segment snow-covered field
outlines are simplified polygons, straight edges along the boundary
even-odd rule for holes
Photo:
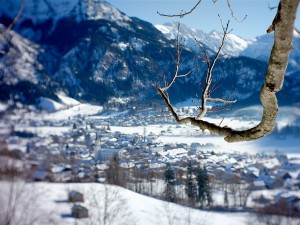
[[[17,194],[26,195],[26,199],[31,199],[30,204],[21,198],[19,202],[16,202],[18,212],[23,211],[19,219],[22,217],[25,225],[29,216],[37,217],[35,224],[53,224],[58,225],[79,224],[97,224],[101,225],[104,215],[116,218],[108,225],[126,225],[163,225],[165,224],[184,225],[188,224],[193,225],[246,225],[256,216],[248,213],[222,213],[202,211],[197,209],[192,209],[175,204],[166,202],[139,194],[119,187],[106,185],[95,183],[80,183],[64,184],[42,183],[29,183],[18,185],[23,188],[13,193]],[[67,202],[68,192],[72,190],[76,190],[84,194],[84,203],[81,204],[89,209],[89,218],[83,219],[75,219],[71,217],[71,210],[73,203]],[[9,195],[3,195],[4,188],[7,193],[11,188],[8,183],[1,183],[1,196],[5,197]],[[104,214],[103,207],[108,204],[108,211]],[[1,211],[5,214],[6,205]],[[109,203],[104,201],[109,198]],[[5,203],[5,198],[1,200]],[[27,211],[29,209],[34,211]]]

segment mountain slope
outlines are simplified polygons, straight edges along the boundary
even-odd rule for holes
[[[40,46],[25,38],[24,38],[13,31],[6,31],[4,34],[5,27],[0,24],[0,33],[1,31],[0,40],[0,50],[3,54],[0,54],[0,100],[5,101],[9,99],[12,100],[20,100],[29,103],[35,103],[35,98],[42,95],[54,98],[56,97],[46,89],[52,88],[55,89],[54,84],[50,82],[50,78],[42,65],[38,60],[39,54],[44,51]]]
[[[61,89],[71,96],[89,101],[106,102],[110,96],[132,96],[139,97],[149,93],[152,81],[159,80],[164,70],[166,71],[166,76],[170,76],[169,67],[172,61],[169,52],[173,50],[172,42],[167,40],[153,25],[137,18],[130,18],[104,1],[82,1],[63,0],[63,7],[55,7],[58,1],[54,0],[39,0],[25,4],[22,16],[14,30],[20,35],[31,41],[28,45],[37,45],[37,53],[33,61],[41,66],[50,76],[52,82],[59,85],[59,89]],[[8,1],[7,5],[1,4],[0,8],[1,22],[8,24],[13,20],[12,16],[18,9],[16,1]],[[10,77],[12,72],[16,76],[21,76],[13,71],[4,71],[2,75],[3,80]],[[7,61],[1,58],[0,63],[6,68]],[[14,56],[23,61],[22,54]],[[37,71],[31,71],[30,76],[34,76]],[[190,52],[186,52],[187,57],[192,57]],[[38,82],[31,79],[32,84]],[[16,10],[6,11],[12,8]],[[9,43],[5,47],[10,48]],[[18,66],[24,68],[22,64]],[[155,92],[153,87],[151,92]]]
[[[167,32],[162,33],[149,23],[133,17],[129,17],[104,1],[54,0],[35,0],[25,4],[22,16],[13,30],[0,37],[9,36],[2,46],[6,53],[0,57],[0,65],[1,93],[5,93],[0,100],[7,100],[12,98],[31,103],[41,96],[55,98],[57,92],[62,92],[71,97],[84,101],[103,103],[107,102],[111,97],[127,97],[147,103],[155,98],[159,99],[152,84],[159,82],[163,83],[165,77],[169,81],[175,70],[173,57],[176,53],[175,42],[166,37]],[[213,81],[221,85],[213,94],[219,97],[228,95],[232,89],[237,88],[234,96],[248,104],[258,102],[259,91],[267,64],[262,61],[246,57],[226,58],[222,57],[215,66]],[[182,66],[180,72],[186,72],[196,66],[195,70],[187,77],[179,79],[170,90],[172,101],[181,101],[202,93],[198,83],[205,83],[206,64],[194,49],[190,47],[183,51],[182,58],[185,62]],[[9,0],[4,4],[0,4],[0,23],[9,24],[19,7],[19,1]],[[242,50],[251,43],[231,35],[227,50],[235,54],[236,49]],[[203,35],[203,41],[207,41],[207,46],[213,46],[209,51],[213,51],[221,37],[217,32],[213,32],[207,36]],[[196,34],[201,35],[200,31],[193,30],[197,33],[190,34],[189,38]],[[28,96],[24,99],[20,97],[20,92]],[[298,83],[290,82],[289,89]],[[13,85],[9,83],[13,76],[15,81]],[[290,102],[298,101],[291,97]],[[189,29],[183,25],[182,29]],[[26,81],[26,86],[21,82]],[[14,40],[20,40],[14,44]],[[25,69],[27,73],[22,73]]]

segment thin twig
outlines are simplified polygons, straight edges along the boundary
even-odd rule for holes
[[[268,7],[270,11],[271,11],[277,8],[277,6],[271,7],[269,3],[268,2]]]
[[[211,62],[209,58],[207,56],[206,58],[208,62],[207,63],[208,66],[206,78],[206,85],[203,92],[202,97],[202,107],[201,105],[202,110],[196,118],[198,120],[202,119],[204,117],[208,110],[206,104],[208,100],[210,100],[209,96],[211,92],[210,91],[210,87],[212,80],[212,74],[215,64],[219,57],[221,51],[225,43],[226,37],[228,33],[229,25],[229,20],[228,22],[226,26],[227,27],[224,27],[222,22],[221,18],[220,18],[223,31],[223,36],[221,44],[215,56]],[[203,46],[200,44],[198,43],[199,46]],[[204,49],[202,51],[206,52],[204,50]]]
[[[208,67],[210,67],[210,62],[209,55],[207,51],[200,42],[201,41],[196,40],[198,39],[196,37],[195,40],[197,44],[204,54],[204,59],[206,62]]]
[[[222,83],[217,86],[214,85],[218,83],[216,82],[213,86],[211,90],[211,94],[212,93],[216,90],[224,84]]]
[[[247,17],[247,13],[242,20],[237,19],[237,18],[234,13],[230,4],[230,0],[227,0],[227,4],[231,14],[232,18],[234,18],[234,21],[235,19],[238,23],[242,23]]]
[[[224,119],[224,116],[219,124],[220,127]]]
[[[175,72],[172,79],[168,85],[167,81],[165,76],[164,79],[164,87],[160,88],[167,96],[167,91],[173,84],[176,80],[178,78],[185,77],[189,75],[190,73],[196,69],[196,66],[187,72],[183,74],[179,74],[179,70],[184,60],[181,60],[181,56],[183,51],[184,43],[183,45],[184,41],[181,37],[180,39],[180,24],[178,24],[178,29],[175,43],[176,49],[176,55],[175,57],[172,53],[171,55],[173,59],[175,62]]]
[[[200,4],[202,1],[203,0],[198,0],[198,1],[189,11],[185,12],[182,11],[178,14],[167,14],[161,13],[157,11],[157,12],[160,16],[171,17],[177,17],[182,18],[187,15],[192,13]],[[231,0],[225,0],[227,1],[227,5],[230,11],[232,18],[235,18],[233,19],[240,23],[244,21],[247,17],[247,15],[246,14],[242,20],[239,20],[235,15],[231,6],[230,1]],[[218,0],[213,0],[211,1],[215,4]]]
[[[25,1],[27,0],[22,0],[21,6],[20,7],[17,13],[17,14],[14,19],[9,25],[2,33],[2,34],[7,32],[10,31],[19,19],[21,15],[25,5]]]
[[[190,11],[186,12],[182,12],[178,14],[172,14],[174,15],[161,13],[157,11],[157,12],[160,16],[171,17],[178,17],[182,18],[187,15],[193,12],[198,6],[201,2],[203,0],[199,0]]]

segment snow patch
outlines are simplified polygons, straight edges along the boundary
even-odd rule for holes
[[[120,42],[118,45],[121,50],[124,51],[127,49],[128,46],[129,45],[123,42]]]
[[[5,111],[8,107],[8,105],[6,104],[0,103],[0,112]]]
[[[43,110],[50,112],[54,112],[64,108],[65,107],[61,104],[51,99],[44,97],[40,97],[39,100],[38,107],[42,109]]]
[[[162,25],[155,25],[156,28],[164,34],[167,34],[171,32],[172,30],[172,28],[168,26]]]
[[[63,104],[67,106],[72,106],[79,105],[80,103],[80,102],[74,99],[69,97],[62,94],[57,94],[58,97]]]
[[[84,117],[85,116],[89,116],[101,113],[103,111],[103,107],[101,106],[94,105],[88,104],[81,104],[65,109],[54,112],[54,113],[43,115],[43,119],[46,120],[59,121],[66,120],[70,117],[80,116]]]

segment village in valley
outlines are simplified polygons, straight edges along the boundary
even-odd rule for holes
[[[299,215],[300,209],[300,157],[296,155],[287,156],[284,152],[258,152],[231,150],[224,149],[214,142],[214,137],[188,125],[176,125],[167,109],[155,107],[148,108],[140,107],[131,107],[121,111],[112,107],[103,111],[103,107],[80,104],[78,103],[52,113],[45,113],[31,109],[12,109],[9,113],[5,113],[1,122],[2,135],[0,156],[2,177],[11,173],[20,174],[26,172],[26,181],[33,181],[57,183],[106,183],[121,186],[142,194],[196,208],[237,212],[255,212],[262,209],[274,214],[289,216]],[[204,203],[193,199],[187,191],[187,180],[190,179],[191,188],[197,187],[197,168],[204,168],[209,178],[209,186],[211,201]],[[174,176],[171,183],[174,187],[175,198],[170,199],[166,194],[166,189],[168,182],[165,177],[167,169],[171,169]],[[183,137],[201,138],[206,137],[212,142],[201,143],[194,141],[185,142]],[[183,113],[191,109],[182,109]],[[273,136],[274,139],[281,137]],[[276,212],[271,210],[276,208]]]

